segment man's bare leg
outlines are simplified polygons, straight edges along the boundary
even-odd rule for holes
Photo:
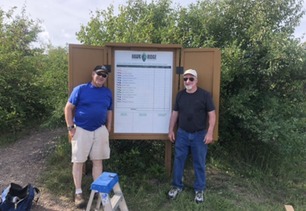
[[[96,180],[101,174],[103,170],[102,160],[92,160],[93,165],[92,170],[93,181],[94,180]]]
[[[80,190],[81,188],[82,181],[83,167],[83,163],[75,163],[77,162],[73,163],[72,171],[74,182],[75,188],[76,190]]]
[[[74,162],[72,168],[72,173],[74,181],[75,189],[75,203],[76,207],[80,208],[84,208],[86,205],[86,203],[83,197],[82,192],[82,186],[81,188],[82,183],[83,169],[83,164],[85,163],[78,163]]]

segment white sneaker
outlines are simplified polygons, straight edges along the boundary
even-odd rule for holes
[[[200,203],[204,202],[204,192],[202,191],[195,191],[195,199],[194,199],[196,203]]]
[[[170,191],[168,193],[168,197],[171,199],[175,199],[178,195],[178,194],[182,192],[182,189],[181,188],[173,187],[172,187]]]

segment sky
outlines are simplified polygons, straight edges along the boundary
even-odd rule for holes
[[[97,10],[106,10],[111,4],[114,5],[115,11],[118,11],[118,5],[126,3],[126,0],[40,0],[0,0],[0,8],[6,12],[14,6],[17,6],[19,12],[23,6],[26,5],[26,13],[28,17],[34,20],[41,20],[42,22],[40,25],[44,32],[39,34],[39,40],[44,43],[50,43],[54,46],[59,46],[64,47],[68,44],[80,44],[75,35],[80,29],[81,25],[87,25],[91,16],[91,12],[95,12]],[[301,38],[303,42],[306,42],[306,15],[304,15],[299,27],[297,27],[294,35],[298,38]],[[187,6],[191,3],[194,3],[198,0],[171,0],[175,4],[179,4],[183,6]],[[303,9],[306,10],[306,0],[304,0]]]

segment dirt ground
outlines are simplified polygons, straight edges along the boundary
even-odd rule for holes
[[[32,207],[31,211],[70,211],[75,210],[72,199],[64,198],[60,198],[48,192],[39,181],[40,172],[47,171],[45,166],[47,155],[51,153],[55,146],[55,141],[57,137],[68,133],[65,128],[48,131],[35,132],[22,138],[12,145],[0,149],[0,153],[1,157],[0,162],[0,192],[12,182],[25,186],[30,183],[39,188],[41,194],[38,203]]]

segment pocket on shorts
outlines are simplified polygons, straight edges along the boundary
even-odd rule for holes
[[[106,126],[103,127],[103,128],[105,131],[104,132],[109,135],[109,132]]]
[[[79,134],[79,129],[80,128],[76,127],[75,133],[71,140],[71,142],[75,142],[78,138]]]

